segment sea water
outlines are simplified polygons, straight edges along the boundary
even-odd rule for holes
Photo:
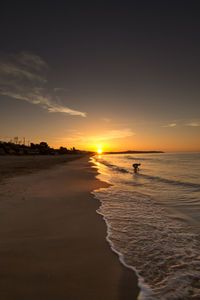
[[[119,256],[122,263],[135,271],[139,278],[139,285],[141,289],[139,299],[152,300],[161,299],[165,300],[182,299],[200,299],[200,173],[200,153],[163,153],[159,154],[121,154],[96,156],[92,158],[99,172],[98,178],[111,184],[109,188],[102,189],[94,191],[95,196],[100,200],[101,204],[98,213],[102,214],[107,225],[107,239],[111,247]],[[132,163],[141,163],[139,173],[134,173]]]

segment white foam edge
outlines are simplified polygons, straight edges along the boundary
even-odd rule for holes
[[[109,237],[110,235],[111,230],[111,226],[109,225],[105,216],[99,210],[103,204],[102,200],[94,193],[96,192],[94,191],[90,193],[93,195],[95,199],[99,200],[101,204],[99,208],[99,209],[96,210],[97,214],[101,215],[106,224],[107,229],[107,233],[106,240],[108,243],[112,251],[118,255],[120,263],[127,268],[132,270],[136,275],[138,279],[138,286],[140,290],[137,300],[144,300],[149,298],[147,297],[153,297],[153,292],[151,288],[146,284],[143,277],[139,275],[138,271],[133,266],[129,265],[125,262],[123,254],[118,251],[114,248],[114,246]],[[99,189],[95,191],[102,190],[100,189]]]

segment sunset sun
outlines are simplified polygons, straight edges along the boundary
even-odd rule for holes
[[[97,151],[98,154],[101,154],[102,153],[102,149],[100,147]]]

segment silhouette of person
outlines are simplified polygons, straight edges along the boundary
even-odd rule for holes
[[[139,166],[142,164],[138,163],[134,163],[136,164],[133,164],[134,172],[137,173],[139,169]]]

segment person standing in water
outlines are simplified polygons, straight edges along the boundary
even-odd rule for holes
[[[134,165],[133,163],[134,173],[137,173],[139,170],[139,166],[142,164],[138,163],[135,163]]]

